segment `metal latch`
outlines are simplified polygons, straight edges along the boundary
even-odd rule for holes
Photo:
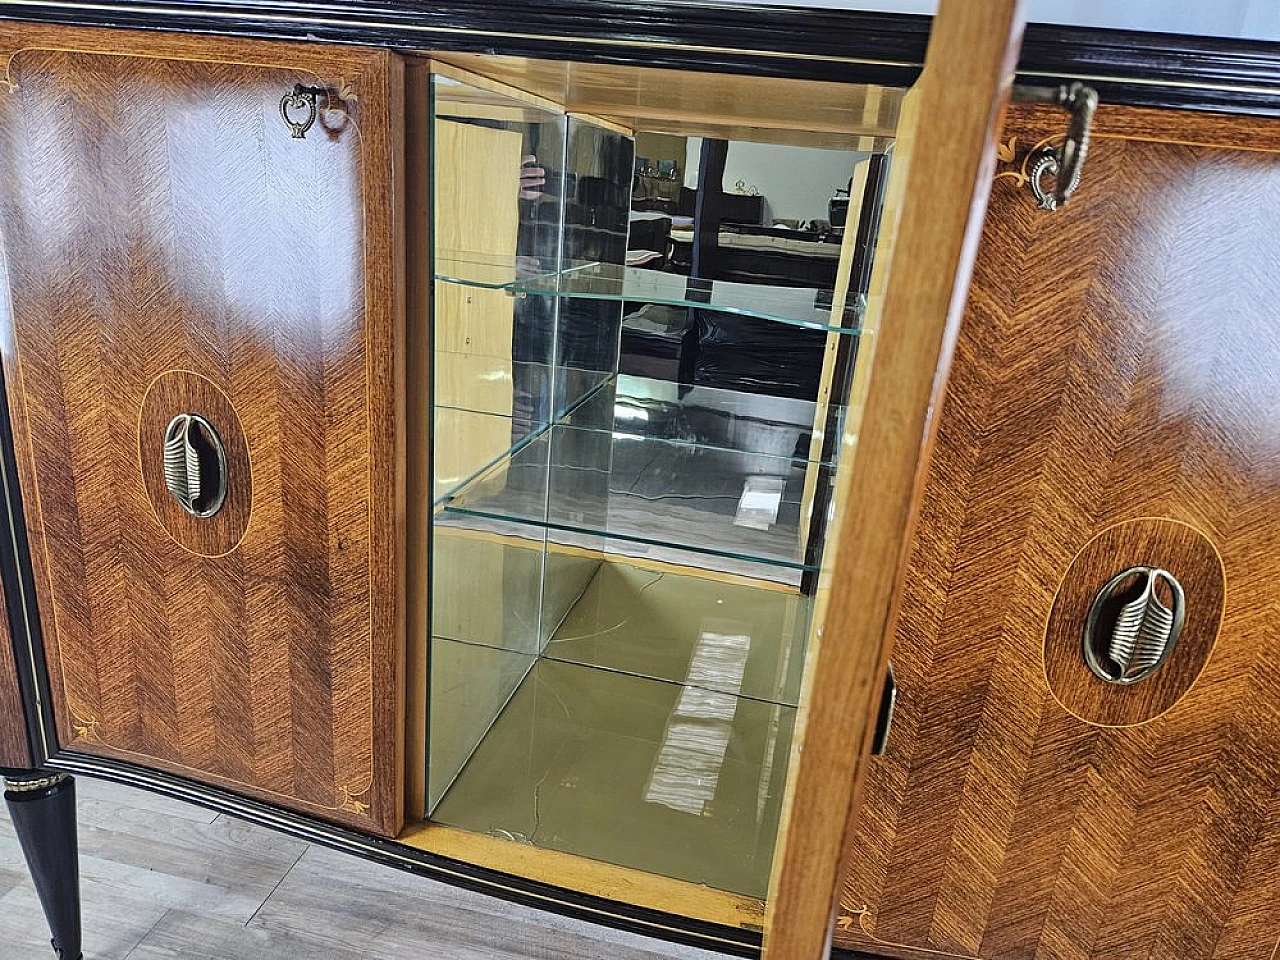
[[[1164,663],[1175,648],[1185,620],[1186,598],[1181,584],[1169,571],[1151,566],[1135,566],[1117,573],[1099,591],[1090,608],[1083,635],[1083,656],[1090,670],[1106,683],[1126,685],[1136,683],[1150,676]],[[1160,597],[1162,590],[1167,594],[1167,605]]]
[[[895,709],[898,689],[892,663],[889,663],[872,740],[871,753],[875,755],[882,755],[886,752]]]
[[[181,413],[171,420],[164,435],[163,460],[166,488],[186,513],[201,519],[212,517],[222,508],[227,492],[227,463],[224,447],[215,429],[205,418],[193,413]]]

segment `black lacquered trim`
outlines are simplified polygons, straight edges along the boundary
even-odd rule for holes
[[[676,0],[548,0],[535,4],[506,0],[422,0],[311,3],[293,0],[3,0],[0,16],[49,22],[382,45],[406,49],[440,49],[579,59],[598,62],[709,70],[810,79],[907,85],[915,79],[923,62],[929,30],[928,17],[832,9],[725,4]],[[1018,69],[1020,83],[1053,83],[1079,78],[1099,90],[1104,103],[1280,115],[1280,43],[1034,24],[1027,28]]]
[[[907,85],[918,75],[928,37],[929,17],[665,0],[614,3],[603,0],[553,0],[534,4],[500,0],[309,3],[298,0],[60,0],[0,0],[0,16],[57,23],[378,45],[414,50],[450,50],[811,79]]]
[[[56,747],[56,736],[48,676],[34,585],[34,578],[17,470],[5,380],[0,372],[0,587],[4,592],[9,637],[23,702],[31,765],[38,768]]]
[[[1280,116],[1280,43],[1047,25],[1030,25],[1026,31],[1018,69],[1018,82],[1042,85],[1079,79],[1098,90],[1102,103]]]
[[[48,767],[76,774],[90,775],[144,789],[250,821],[311,842],[441,882],[562,915],[594,922],[618,929],[742,957],[759,956],[761,939],[759,933],[638,907],[498,872],[379,838],[372,837],[178,777],[118,761],[67,751],[50,759]]]

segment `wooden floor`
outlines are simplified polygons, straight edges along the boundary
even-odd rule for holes
[[[199,808],[130,788],[82,778],[77,779],[86,960],[460,960],[535,958],[539,960],[655,960],[662,958],[712,960],[716,954],[647,939],[513,905],[372,864]],[[7,960],[47,960],[52,957],[47,930],[10,823],[0,803],[0,956]]]

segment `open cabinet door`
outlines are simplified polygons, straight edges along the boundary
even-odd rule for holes
[[[1280,333],[1277,221],[1280,216],[1280,120],[1102,104],[1094,119],[1088,165],[1070,206],[1052,213],[1037,208],[1026,175],[1036,145],[1061,132],[1061,114],[1021,103],[1009,110],[984,235],[922,500],[893,658],[900,691],[893,735],[873,765],[847,850],[837,944],[883,956],[979,957],[989,960],[1267,960],[1280,956]],[[1150,565],[1180,582],[1183,627],[1148,677],[1126,684],[1096,676],[1081,644],[1095,599],[1117,573]]]
[[[820,960],[830,951],[837,875],[847,823],[857,803],[889,655],[904,556],[917,508],[921,469],[928,453],[935,404],[940,399],[964,304],[996,160],[996,142],[1020,43],[1022,20],[1018,0],[984,3],[944,0],[934,21],[923,75],[904,102],[890,178],[844,442],[857,445],[837,487],[833,552],[821,573],[781,831],[767,906],[764,947],[765,960]]]

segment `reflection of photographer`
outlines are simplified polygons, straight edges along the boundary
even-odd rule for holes
[[[544,192],[540,189],[547,184],[547,173],[545,169],[537,165],[537,157],[529,153],[521,158],[521,166],[518,196],[520,200],[539,200]]]

